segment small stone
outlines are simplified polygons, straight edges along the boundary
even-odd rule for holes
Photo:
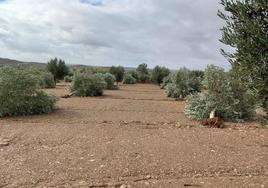
[[[85,185],[88,184],[84,181],[81,181],[80,180],[79,185]]]
[[[127,185],[123,184],[119,187],[122,188],[127,188]]]
[[[180,129],[181,125],[178,121],[177,124],[175,125],[178,129],[179,127]]]
[[[0,147],[7,146],[9,145],[9,142],[1,141],[0,142]]]

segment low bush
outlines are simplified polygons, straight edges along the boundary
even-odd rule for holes
[[[52,74],[49,72],[41,72],[42,79],[43,81],[43,85],[42,83],[41,87],[46,88],[55,88],[55,83],[53,74]]]
[[[225,119],[223,120],[228,120],[236,122],[240,122],[246,120],[250,120],[254,118],[255,116],[255,104],[254,99],[250,93],[245,93],[241,95],[243,95],[243,99],[234,98],[234,95],[230,95],[225,97],[226,100],[223,103],[219,104],[218,100],[219,100],[216,96],[210,95],[206,93],[198,93],[191,95],[187,96],[186,101],[186,113],[190,118],[198,120],[209,118],[212,111],[216,108],[214,117],[219,117]]]
[[[233,75],[225,73],[223,69],[215,66],[208,66],[205,72],[204,81],[204,87],[206,90],[201,93],[191,95],[186,98],[186,113],[190,118],[199,120],[207,118],[211,118],[218,117],[228,120],[237,122],[251,119],[255,117],[255,106],[256,102],[252,93],[245,89],[245,88],[237,78]]]
[[[216,99],[214,96],[210,96],[204,93],[197,93],[187,96],[186,101],[186,115],[187,115],[191,118],[196,120],[200,120],[208,118],[210,114],[214,107],[215,101],[216,103]]]
[[[168,84],[174,82],[172,81],[176,79],[175,78],[176,74],[172,73],[171,72],[168,76],[164,77],[162,83],[160,85],[161,89],[166,89],[166,88]]]
[[[167,97],[176,98],[180,97],[181,95],[181,93],[179,89],[176,85],[177,84],[172,83],[168,83],[166,87],[166,91]]]
[[[136,79],[137,83],[138,82],[139,76],[137,71],[136,70],[132,70],[128,72],[132,77]]]
[[[149,70],[147,66],[147,64],[143,63],[141,64],[137,67],[136,71],[138,75],[138,80],[136,80],[140,83],[149,83],[151,79],[150,77]]]
[[[124,67],[120,66],[114,67],[116,66],[112,66],[110,69],[110,73],[114,75],[116,79],[117,84],[118,82],[122,82],[125,72],[125,71]]]
[[[34,74],[32,70],[19,67],[2,67],[0,70],[0,117],[11,116],[17,116],[21,115],[25,116],[27,115],[49,113],[54,109],[57,99],[55,96],[51,96],[45,93],[44,91],[40,90],[40,86],[41,80],[40,75]]]
[[[108,68],[96,67],[87,67],[85,68],[79,69],[78,72],[83,73],[93,74],[100,73],[104,74],[109,72],[109,69]]]
[[[123,81],[123,84],[136,84],[137,80],[130,74],[125,74]]]
[[[173,73],[170,78],[166,78],[165,82],[168,82],[166,83],[161,85],[166,88],[167,96],[175,98],[184,98],[188,95],[196,92],[200,92],[201,90],[202,82],[202,78],[197,77],[191,73],[191,71],[186,68],[182,68],[178,70],[177,73]]]
[[[110,73],[106,73],[104,74],[103,75],[104,79],[106,83],[107,84],[106,89],[111,90],[118,89],[117,85],[115,84],[116,80],[115,76]]]
[[[67,83],[69,83],[73,81],[73,76],[70,76],[68,75],[64,77],[64,81]]]
[[[55,88],[55,83],[53,74],[47,71],[42,70],[44,69],[39,69],[35,67],[28,65],[20,65],[16,67],[16,68],[27,71],[29,73],[39,78],[39,84],[41,88]]]
[[[80,96],[85,96],[83,97],[90,96],[99,96],[103,95],[103,92],[107,85],[102,74],[92,74],[82,73],[78,73],[74,75],[74,79],[70,87],[71,92],[73,95]]]
[[[160,85],[163,81],[164,78],[170,74],[170,70],[168,68],[164,67],[156,66],[152,71],[151,78],[152,82],[157,84]]]

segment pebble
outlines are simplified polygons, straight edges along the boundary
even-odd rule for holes
[[[177,124],[175,125],[178,129],[179,127],[180,129],[181,125],[178,121]]]
[[[119,187],[122,188],[127,188],[127,185],[123,184]]]
[[[7,146],[9,145],[9,142],[5,141],[0,141],[0,147]]]

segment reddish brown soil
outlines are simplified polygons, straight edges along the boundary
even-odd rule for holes
[[[103,97],[91,98],[82,98],[74,97],[66,99],[60,99],[57,110],[49,115],[0,119],[0,187],[136,187],[268,187],[268,130],[263,128],[255,122],[242,124],[228,124],[227,128],[222,129],[202,127],[199,122],[192,121],[184,116],[184,102],[171,100],[165,97],[164,91],[153,85],[132,85],[130,86],[121,86],[121,90],[113,91],[107,91]],[[68,93],[63,85],[47,91],[59,96]]]

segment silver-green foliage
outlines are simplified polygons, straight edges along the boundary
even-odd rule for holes
[[[166,93],[168,97],[176,98],[181,96],[181,93],[180,88],[178,88],[176,84],[172,83],[168,83],[170,84],[167,84],[166,89]]]
[[[211,112],[215,109],[216,116],[222,118],[226,120],[237,121],[241,121],[254,118],[255,112],[255,103],[254,96],[247,90],[241,84],[237,79],[236,76],[231,73],[225,73],[223,69],[212,65],[211,65],[206,68],[203,85],[206,90],[201,93],[197,93],[189,96],[186,99],[186,114],[191,118],[199,120],[203,119],[208,118]]]
[[[67,83],[69,83],[73,81],[73,76],[70,76],[68,75],[64,77],[64,81]]]
[[[9,116],[14,116],[23,115],[23,116],[35,114],[49,113],[54,109],[57,99],[55,96],[51,96],[45,93],[44,91],[40,90],[40,84],[42,81],[39,74],[33,74],[33,70],[19,67],[2,67],[0,70],[0,117]]]
[[[186,97],[186,114],[193,119],[200,120],[208,118],[211,111],[213,110],[215,102],[216,102],[214,96],[211,96],[204,93],[196,93]]]
[[[199,85],[198,82],[201,82],[201,79],[193,77],[191,74],[191,71],[186,68],[180,68],[177,73],[169,78],[170,79],[168,84],[166,84],[166,88],[167,96],[170,97],[176,98],[178,97],[183,98],[190,94],[195,92],[199,92],[201,89],[197,84]]]
[[[104,90],[107,86],[107,83],[105,82],[103,74],[99,73],[95,74],[81,73],[77,73],[74,75],[74,79],[70,87],[72,94],[76,95],[77,96],[85,96],[83,97],[90,96],[99,96],[103,95]]]
[[[123,84],[136,84],[137,80],[129,73],[128,73],[124,75]]]
[[[118,89],[117,85],[115,84],[116,80],[116,78],[113,74],[109,73],[104,73],[106,74],[103,74],[104,79],[106,83],[107,84],[106,89],[111,90]]]
[[[176,74],[174,73],[170,73],[168,76],[164,77],[162,83],[160,85],[161,89],[166,89],[166,88],[168,84],[174,82],[172,81],[176,79],[175,78]]]
[[[39,84],[41,88],[55,88],[55,82],[53,74],[47,71],[45,71],[41,69],[36,68],[36,67],[25,65],[21,65],[17,66],[17,68],[22,69],[39,78]]]
[[[55,83],[53,74],[49,72],[41,72],[42,81],[41,83],[41,87],[46,88],[55,88]]]

